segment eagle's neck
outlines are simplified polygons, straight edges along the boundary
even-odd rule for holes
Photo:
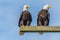
[[[28,11],[28,9],[26,8],[24,8],[23,11]]]
[[[46,10],[43,9],[41,10],[45,12],[48,13],[48,10]]]

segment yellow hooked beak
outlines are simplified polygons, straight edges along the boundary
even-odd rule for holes
[[[49,4],[49,8],[52,8],[51,4],[50,6]]]

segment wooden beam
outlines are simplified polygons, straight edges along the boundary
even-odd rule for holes
[[[21,26],[20,28],[20,32],[60,32],[60,26]]]
[[[60,32],[60,26],[21,26],[20,28],[20,32]]]

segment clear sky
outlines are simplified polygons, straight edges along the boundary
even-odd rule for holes
[[[37,15],[40,10],[42,9],[45,4],[49,4],[53,6],[49,11],[50,15],[50,21],[49,26],[60,26],[60,0],[0,0],[0,40],[60,40],[60,33],[45,33],[42,35],[41,35],[38,33],[25,33],[25,34],[21,36],[20,34],[19,36],[19,29],[18,24],[19,16],[22,11],[23,7],[25,4],[29,4],[30,6],[29,10],[31,13],[33,17],[33,22],[32,20],[31,26],[36,26],[37,25],[36,22],[37,24],[36,20],[37,22],[36,18],[37,20]]]

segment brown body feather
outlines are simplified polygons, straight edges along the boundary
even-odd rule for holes
[[[32,20],[32,16],[31,16],[30,12],[26,11],[23,11],[20,16],[20,17],[18,25],[19,27],[22,26],[30,26]]]
[[[37,19],[37,26],[48,26],[49,25],[50,13],[49,15],[48,10],[45,10],[41,9],[43,10],[39,12]]]

